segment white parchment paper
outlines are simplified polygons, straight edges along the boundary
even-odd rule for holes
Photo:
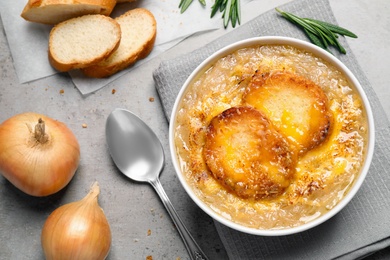
[[[180,0],[137,0],[137,2],[118,4],[111,15],[112,17],[116,17],[133,8],[142,7],[151,11],[155,16],[157,23],[157,36],[154,49],[150,55],[142,61],[138,62],[133,66],[108,78],[102,79],[94,79],[85,77],[81,72],[77,71],[70,72],[73,82],[82,94],[89,94],[101,88],[130,70],[135,67],[138,66],[162,52],[172,47],[187,37],[195,33],[217,29],[223,27],[221,14],[217,14],[214,18],[210,19],[211,7],[215,1],[211,0],[207,1],[206,7],[202,6],[197,0],[193,2],[183,15],[178,7]],[[52,75],[58,72],[49,65],[47,54],[49,34],[52,26],[29,22],[24,20],[20,15],[28,0],[0,0],[0,11],[5,31],[12,55],[16,72],[20,83],[24,83]],[[241,0],[241,5],[244,5],[252,0]]]

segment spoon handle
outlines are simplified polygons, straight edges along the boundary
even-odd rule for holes
[[[155,180],[150,180],[150,184],[153,186],[160,197],[166,209],[171,217],[179,232],[182,238],[188,252],[192,260],[209,260],[206,256],[202,251],[189,232],[183,223],[173,206],[165,192],[160,182],[159,177]]]

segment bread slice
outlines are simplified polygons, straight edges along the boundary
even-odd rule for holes
[[[118,48],[121,38],[121,30],[119,24],[113,19],[107,16],[101,15],[85,15],[80,17],[70,19],[54,26],[50,33],[49,40],[49,61],[53,67],[62,72],[80,68],[87,67],[100,62],[108,57]]]
[[[300,154],[304,153],[322,143],[327,137],[331,122],[331,113],[328,103],[328,99],[322,88],[310,80],[292,73],[286,72],[263,73],[257,72],[253,77],[244,94],[243,98],[244,104],[252,106],[264,112],[281,132],[287,136],[291,143],[298,149]]]
[[[116,0],[28,0],[21,14],[24,19],[28,21],[53,25],[72,18],[77,17],[88,14],[95,14],[110,15],[112,11],[116,4]]]
[[[82,69],[84,74],[90,77],[101,78],[109,76],[132,65],[137,61],[144,58],[152,51],[156,36],[156,21],[152,13],[146,9],[142,8],[138,8],[128,11],[115,20],[120,24],[122,34],[119,48],[107,59],[93,66]]]
[[[250,106],[238,106],[230,108],[213,118],[207,128],[205,143],[203,151],[206,163],[213,177],[228,190],[235,193],[240,197],[257,199],[274,197],[280,195],[290,184],[290,182],[294,175],[297,157],[295,152],[291,148],[287,138],[281,134],[264,113]]]

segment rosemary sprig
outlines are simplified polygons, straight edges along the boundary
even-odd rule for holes
[[[180,0],[179,9],[180,7],[181,13],[184,13],[193,1],[194,0]],[[199,0],[199,1],[204,7],[206,4],[205,0]]]
[[[228,25],[230,20],[233,28],[235,27],[237,23],[240,24],[241,18],[241,13],[240,0],[215,0],[215,2],[213,6],[212,7],[211,14],[211,18],[216,14],[218,10],[223,13],[222,18],[223,16],[223,22],[225,29]]]
[[[338,35],[346,36],[354,38],[357,38],[357,35],[346,29],[339,26],[322,21],[309,18],[302,18],[291,13],[285,12],[277,8],[276,7],[276,11],[278,12],[285,18],[291,22],[303,28],[304,31],[312,43],[330,52],[328,48],[329,45],[335,46],[341,53],[346,54],[346,51],[343,46],[339,43],[338,39]]]
[[[211,19],[217,12],[218,11],[223,12],[222,19],[223,17],[223,22],[225,29],[228,25],[230,20],[233,28],[237,25],[235,24],[240,24],[241,18],[241,13],[240,0],[215,0],[215,2],[211,9]],[[194,0],[180,0],[179,9],[180,7],[181,13],[184,13],[193,1]],[[206,4],[205,0],[199,0],[199,1],[204,7]]]

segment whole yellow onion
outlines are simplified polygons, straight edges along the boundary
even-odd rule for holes
[[[51,213],[43,226],[41,238],[42,247],[47,260],[57,259],[58,260],[96,260],[105,259],[109,252],[111,244],[111,233],[109,224],[103,211],[98,204],[98,197],[100,190],[98,183],[95,182],[90,191],[82,200],[63,205]]]
[[[64,124],[44,115],[31,112],[26,112],[12,117],[3,122],[0,126],[0,173],[17,188],[26,193],[33,196],[45,196],[53,194],[65,187],[73,177],[79,164],[80,156],[80,149],[79,144],[76,138],[69,128]]]

